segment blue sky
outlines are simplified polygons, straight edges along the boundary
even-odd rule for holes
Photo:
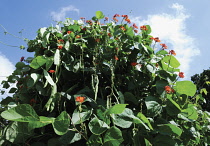
[[[19,0],[17,1],[2,1],[0,5],[0,24],[5,27],[7,31],[20,37],[31,39],[35,38],[37,30],[42,27],[47,27],[53,24],[55,24],[53,20],[62,20],[66,17],[78,20],[81,17],[86,17],[88,20],[94,16],[96,11],[102,11],[107,16],[111,18],[116,13],[123,15],[126,14],[130,16],[132,22],[138,24],[138,26],[146,24],[151,25],[153,31],[152,36],[160,38],[162,42],[167,44],[169,48],[175,50],[177,54],[177,57],[181,63],[181,70],[185,72],[186,78],[189,80],[191,76],[197,73],[201,73],[204,69],[208,69],[210,66],[209,60],[210,50],[208,45],[210,40],[209,17],[210,11],[209,7],[210,1],[208,0],[197,1],[193,0],[108,0],[104,1],[92,0],[40,0],[33,1]],[[22,56],[30,57],[34,55],[25,51],[27,50],[20,50],[19,48],[6,46],[7,45],[0,44],[0,68],[1,66],[0,75],[0,82],[6,76],[12,73],[14,66]],[[13,46],[26,45],[23,40],[8,35],[4,35],[4,29],[0,27],[0,41]],[[18,33],[23,29],[22,36]]]

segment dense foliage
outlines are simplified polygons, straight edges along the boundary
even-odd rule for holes
[[[131,145],[137,146],[142,145],[186,145],[206,145],[210,144],[209,128],[210,113],[202,110],[198,102],[193,99],[196,92],[196,86],[190,81],[179,81],[179,78],[184,78],[184,73],[179,70],[180,63],[175,57],[176,54],[174,50],[167,51],[167,45],[160,42],[159,38],[150,35],[151,29],[149,25],[139,27],[132,23],[127,15],[114,15],[112,20],[104,16],[102,12],[97,11],[96,16],[89,20],[82,18],[78,21],[69,19],[63,22],[59,22],[55,27],[39,28],[36,39],[28,41],[28,47],[27,51],[35,53],[34,58],[22,58],[16,65],[16,70],[9,76],[7,81],[3,81],[3,87],[8,89],[11,83],[16,83],[16,87],[11,88],[9,92],[14,93],[13,97],[8,97],[1,101],[1,132],[0,145],[48,145],[52,146],[57,145],[102,145],[106,146]]]
[[[192,80],[195,85],[196,83],[197,89],[196,94],[197,92],[196,100],[199,102],[203,109],[210,112],[210,100],[209,96],[210,92],[210,70],[209,69],[205,70],[200,74],[196,74],[191,77],[191,81]]]

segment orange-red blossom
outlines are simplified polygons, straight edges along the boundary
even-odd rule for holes
[[[168,47],[167,48],[166,44],[159,44],[161,45],[163,49],[167,49]]]
[[[50,70],[47,72],[51,73],[55,73],[57,71],[53,70]]]
[[[75,101],[77,102],[81,102],[80,103],[84,102],[85,98],[86,97],[77,96],[79,97],[76,97]]]
[[[174,55],[175,57],[176,55],[176,54],[174,50],[170,50],[169,53],[170,54]]]
[[[166,92],[167,93],[174,93],[176,91],[169,86],[165,86],[164,89]]]
[[[139,27],[141,28],[139,29],[144,30],[148,30],[146,26],[144,25]]]
[[[179,76],[180,78],[184,78],[184,72],[179,72]]]

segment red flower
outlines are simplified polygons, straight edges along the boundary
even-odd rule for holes
[[[146,26],[144,25],[139,27],[141,28],[139,29],[144,30],[148,30]]]
[[[87,24],[92,25],[93,24],[91,20],[87,20],[86,23],[89,23]]]
[[[133,27],[134,28],[138,29],[138,27],[134,22]]]
[[[132,61],[131,66],[135,66],[139,63],[134,62],[133,63]]]
[[[68,34],[72,33],[72,31],[67,31],[67,35]]]
[[[180,78],[184,78],[184,72],[179,72],[179,76]]]
[[[60,39],[56,42],[61,43],[65,42],[63,41],[65,40]]]
[[[100,42],[100,39],[98,38],[95,39],[96,42]]]
[[[125,21],[130,24],[131,23],[130,19],[126,18]]]
[[[113,20],[116,22],[118,22],[118,19],[115,17],[113,17]]]
[[[170,86],[166,86],[164,87],[166,92],[167,93],[171,93],[172,91],[171,87]]]
[[[24,57],[22,56],[20,59],[21,62],[24,61]]]
[[[170,54],[174,55],[175,57],[176,55],[176,54],[174,50],[170,50],[169,53]]]
[[[55,73],[57,71],[53,70],[50,70],[47,72],[51,73]]]
[[[118,14],[116,14],[112,17],[120,17],[120,15]]]
[[[121,16],[127,19],[128,17],[128,15],[123,15]]]
[[[84,102],[85,98],[86,97],[77,96],[79,97],[76,97],[75,101],[77,102],[81,102],[80,103]]]
[[[134,30],[135,33],[138,33],[138,30]]]
[[[33,97],[30,101],[30,105],[32,105],[36,103],[36,101]]]
[[[82,18],[82,20],[86,18],[84,17],[80,17],[81,20]]]
[[[111,33],[106,34],[110,37],[111,37]]]
[[[81,38],[81,36],[80,35],[76,35],[76,38]]]
[[[120,27],[124,32],[126,30],[125,27],[121,26]]]
[[[168,47],[164,44],[159,44],[161,45],[163,49],[167,49]]]
[[[153,37],[149,39],[152,39],[156,42],[160,42],[159,37],[153,38]]]
[[[114,58],[115,60],[119,60],[119,59],[115,54]]]
[[[104,21],[108,21],[109,18],[107,17],[106,16]]]
[[[60,45],[61,46],[58,46],[59,51],[60,50],[64,47]]]

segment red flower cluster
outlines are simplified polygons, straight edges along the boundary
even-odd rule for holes
[[[119,60],[119,59],[115,54],[114,58],[115,60]]]
[[[30,101],[30,105],[32,105],[36,103],[36,101],[33,97]]]
[[[109,18],[107,17],[106,16],[104,21],[108,21]]]
[[[76,35],[76,38],[81,38],[81,36],[80,35]]]
[[[67,35],[68,34],[72,33],[72,31],[67,31]]]
[[[179,76],[180,78],[184,78],[184,72],[179,72]]]
[[[84,20],[86,18],[84,17],[80,17],[80,19]]]
[[[100,38],[96,38],[95,40],[96,42],[100,42]]]
[[[144,30],[148,30],[146,26],[144,25],[139,27],[141,28],[139,29]]]
[[[176,54],[174,50],[170,50],[169,53],[170,54],[174,55],[175,57],[176,55]]]
[[[53,70],[50,70],[47,72],[51,73],[55,73],[57,71]]]
[[[20,58],[20,62],[24,61],[24,57],[23,56]]]
[[[167,94],[168,93],[174,93],[176,91],[169,86],[165,86],[164,88]]]
[[[167,49],[168,47],[167,48],[166,44],[159,44],[161,45],[163,49]]]
[[[139,63],[134,62],[133,63],[132,61],[131,66],[135,66]]]
[[[64,40],[62,39],[60,39],[56,42],[60,43],[64,43]]]
[[[75,101],[77,102],[81,102],[80,103],[84,102],[85,98],[86,97],[77,96],[79,97],[76,97]]]
[[[158,38],[160,37],[154,37],[156,38],[151,37],[150,39],[154,40],[156,42],[160,42],[162,41]]]
[[[125,27],[121,26],[120,27],[124,32],[126,30]]]
[[[87,20],[86,23],[89,23],[87,24],[92,25],[93,24],[91,20]]]
[[[113,20],[116,22],[118,22],[118,19],[115,17],[120,17],[120,15],[119,14],[115,14],[113,17]]]
[[[61,46],[58,46],[59,51],[60,50],[64,47],[60,45]]]

